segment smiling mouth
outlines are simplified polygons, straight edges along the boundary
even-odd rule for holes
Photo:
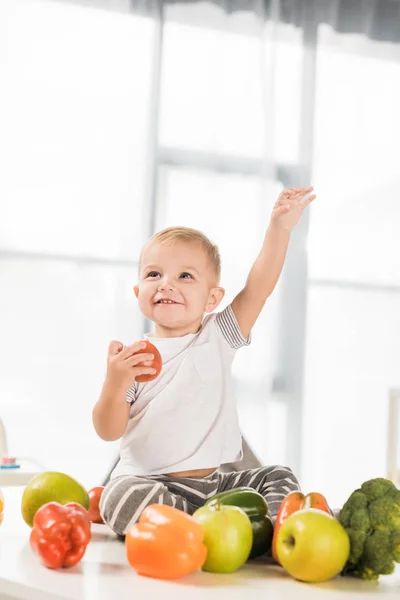
[[[167,304],[169,305],[174,304],[178,304],[178,303],[173,301],[167,300],[169,301],[163,300],[161,300],[155,303],[156,304]]]

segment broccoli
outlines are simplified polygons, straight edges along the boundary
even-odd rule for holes
[[[340,513],[339,520],[349,535],[351,550],[343,574],[350,574],[366,580],[377,580],[380,574],[392,574],[395,568],[395,562],[400,562],[400,492],[390,480],[382,478],[376,478],[364,482],[361,487],[352,493],[344,505]]]

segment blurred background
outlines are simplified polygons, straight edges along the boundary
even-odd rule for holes
[[[400,386],[400,3],[396,0],[216,0],[177,2],[173,0],[0,0],[0,333],[0,416],[6,425],[10,455],[34,457],[49,469],[67,472],[89,487],[100,484],[117,458],[118,444],[101,441],[94,432],[90,415],[105,378],[107,344],[113,338],[128,344],[148,331],[133,294],[140,246],[157,230],[173,224],[199,228],[221,247],[226,305],[242,287],[267,229],[271,207],[283,186],[313,185],[318,197],[294,232],[283,275],[254,329],[252,346],[237,353],[233,369],[243,434],[261,464],[290,464],[305,491],[321,491],[333,506],[340,506],[354,488],[367,478],[390,475],[397,479],[397,390]]]

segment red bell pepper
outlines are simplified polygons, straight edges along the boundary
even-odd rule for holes
[[[274,528],[274,532],[272,542],[272,555],[276,562],[279,562],[276,550],[276,541],[279,529],[284,521],[293,513],[299,510],[307,508],[313,508],[321,510],[329,514],[333,514],[325,498],[322,494],[314,492],[305,495],[299,491],[293,491],[286,496],[282,502],[278,512]]]
[[[91,525],[88,513],[80,504],[72,502],[62,505],[56,502],[49,502],[38,509],[34,517],[33,527],[30,537],[30,544],[32,548],[39,556],[45,566],[52,569],[63,567],[71,567],[77,564],[81,559],[91,538]]]
[[[128,561],[133,569],[139,574],[151,577],[165,579],[173,579],[186,575],[199,569],[204,564],[207,554],[207,548],[203,542],[204,532],[200,524],[191,516],[175,508],[161,504],[159,505],[150,505],[144,509],[137,524],[133,525],[126,535],[125,542]]]

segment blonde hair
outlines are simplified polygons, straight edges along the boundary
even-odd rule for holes
[[[219,249],[217,245],[212,243],[208,237],[200,231],[192,228],[180,226],[176,226],[163,229],[152,236],[146,243],[142,249],[139,260],[139,271],[144,250],[152,244],[155,243],[162,245],[163,244],[172,244],[176,242],[199,243],[208,256],[212,268],[219,284],[221,273],[221,261]]]

